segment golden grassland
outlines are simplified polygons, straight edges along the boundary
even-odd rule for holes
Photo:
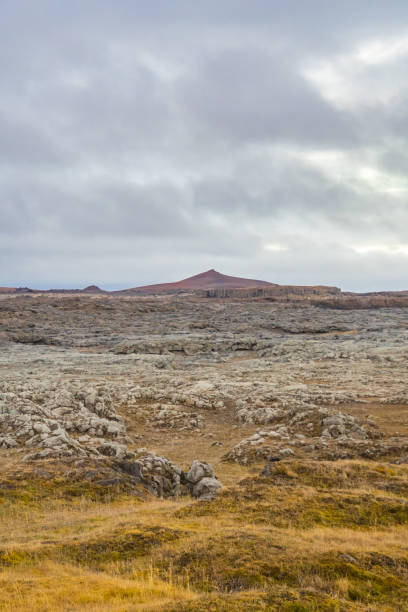
[[[46,481],[22,475],[17,487],[5,475],[0,488],[0,611],[133,611],[269,611],[307,612],[317,610],[382,612],[408,610],[408,467],[359,461],[324,462],[291,460],[280,463],[270,478],[259,477],[260,465],[250,469],[221,463],[216,467],[220,477],[230,484],[213,502],[198,503],[185,496],[175,500],[140,499],[113,488],[102,488],[88,482],[73,485],[59,472]]]

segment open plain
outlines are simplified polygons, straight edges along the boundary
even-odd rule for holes
[[[408,308],[324,308],[307,299],[277,302],[248,297],[224,299],[187,295],[138,296],[33,294],[0,297],[0,610],[212,611],[259,610],[308,612],[313,610],[382,612],[408,610]]]

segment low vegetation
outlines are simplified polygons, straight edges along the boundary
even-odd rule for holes
[[[193,611],[255,611],[259,610],[305,612],[317,610],[338,611],[400,611],[408,608],[408,467],[357,461],[322,462],[289,460],[278,465],[274,474],[268,477],[256,476],[262,466],[252,467],[252,475],[242,467],[240,483],[226,488],[214,501],[197,503],[186,497],[173,501],[149,498],[142,500],[115,488],[103,496],[90,485],[74,492],[63,477],[56,475],[46,481],[21,478],[17,492],[2,481],[0,511],[0,609],[7,611],[83,610],[130,611],[134,610]],[[220,464],[219,469],[229,470],[231,466]]]

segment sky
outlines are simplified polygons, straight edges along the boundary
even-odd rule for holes
[[[408,2],[404,0],[307,0],[69,0],[0,0],[0,286],[77,287],[96,284],[107,290],[177,280],[214,268],[223,273],[261,279],[283,284],[326,284],[357,291],[408,289]]]

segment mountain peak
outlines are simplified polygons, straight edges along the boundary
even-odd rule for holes
[[[89,293],[103,293],[103,289],[102,291],[98,286],[94,285],[90,285],[83,289],[82,292]]]
[[[209,270],[173,283],[165,283],[138,287],[118,292],[119,293],[174,293],[179,291],[198,290],[218,288],[242,288],[262,286],[276,286],[276,284],[265,281],[238,277],[229,276],[221,273],[213,269]]]

